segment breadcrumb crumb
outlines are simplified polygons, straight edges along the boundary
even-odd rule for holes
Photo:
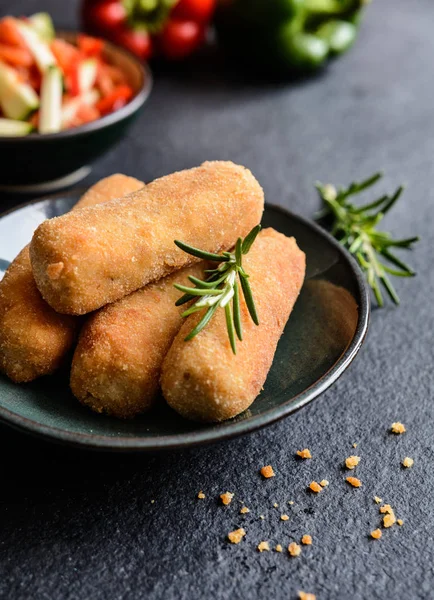
[[[385,513],[394,514],[393,508],[392,508],[390,504],[384,504],[386,505],[381,506],[379,510],[380,510],[380,513]]]
[[[401,434],[407,431],[405,427],[404,424],[403,424],[399,422],[393,422],[391,426],[391,432],[395,434]]]
[[[266,541],[262,541],[258,544],[257,548],[259,552],[268,551],[270,550],[270,547],[268,542]]]
[[[279,504],[278,506],[278,503],[275,502],[273,505],[274,508],[278,508]]]
[[[347,469],[354,469],[359,463],[361,459],[359,456],[351,455],[353,456],[349,456],[345,461],[345,465]]]
[[[290,505],[294,505],[294,501],[290,500],[292,501],[288,501],[289,506]]]
[[[315,594],[311,593],[308,593],[300,590],[298,593],[299,600],[316,600],[316,598]]]
[[[346,480],[348,483],[354,487],[358,488],[362,486],[362,483],[358,478],[354,477],[347,477]]]
[[[299,449],[296,453],[297,455],[303,459],[311,459],[312,457],[310,450],[307,448],[304,449],[300,451]]]
[[[353,443],[352,446],[354,448],[356,448],[358,444],[357,443]]]
[[[386,528],[388,528],[392,526],[396,521],[395,515],[392,513],[393,514],[387,513],[383,518],[383,526]]]
[[[370,533],[372,534],[370,534],[373,539],[380,539],[382,535],[382,533],[380,529],[375,529],[375,530]]]
[[[321,487],[323,487],[323,488],[328,486],[329,485],[329,481],[325,479],[322,479],[320,483]]]
[[[380,497],[376,496],[374,496],[374,501],[378,504],[379,504],[383,501],[382,500]]]
[[[249,508],[245,506],[244,506],[240,509],[240,513],[242,514],[246,514],[250,512]]]
[[[234,494],[227,491],[219,496],[223,504],[225,505],[229,505],[231,502],[234,496]]]
[[[279,544],[277,544],[275,548],[276,552],[282,552],[283,549],[281,545]]]
[[[228,538],[231,543],[236,544],[240,543],[245,535],[246,535],[246,531],[242,528],[233,531],[228,534]]]
[[[414,463],[414,459],[413,459],[409,457],[405,457],[402,463],[402,465],[406,468],[410,468],[412,467]]]
[[[263,520],[265,519],[265,516],[264,515],[260,515],[260,517],[259,518]]]
[[[206,497],[204,493],[202,492],[204,491],[199,491],[198,495],[197,496],[198,499],[204,499]]]
[[[315,493],[317,493],[321,492],[323,488],[315,481],[312,481],[309,485],[309,489]]]
[[[398,525],[401,526],[405,523],[404,522],[402,519],[398,519],[397,522]]]
[[[289,516],[285,514],[282,514],[280,518],[282,521],[286,521],[289,520]]]
[[[288,549],[289,554],[293,557],[299,556],[301,553],[301,547],[295,542],[293,542],[289,544]]]
[[[265,478],[270,478],[275,476],[275,473],[272,466],[271,465],[267,465],[267,466],[262,467],[260,471],[261,475]]]
[[[312,543],[312,537],[309,535],[305,534],[301,539],[301,543],[305,545],[311,545]]]

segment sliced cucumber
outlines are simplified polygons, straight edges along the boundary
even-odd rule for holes
[[[95,105],[98,101],[100,96],[97,90],[94,89],[72,98],[65,102],[64,103],[62,109],[62,129],[66,129],[75,118],[79,110],[82,105],[87,105],[91,106]]]
[[[10,119],[0,118],[0,137],[13,137],[26,136],[33,130],[33,126],[29,123],[21,121]]]
[[[0,105],[3,113],[6,118],[20,120],[25,120],[32,111],[36,110],[39,106],[39,100],[38,96],[31,86],[25,83],[20,81],[15,71],[0,61]]]
[[[55,36],[55,31],[54,27],[53,22],[49,14],[45,12],[40,12],[33,15],[29,18],[30,24],[32,28],[39,36],[43,41],[49,42],[53,40]]]
[[[39,133],[44,134],[51,133],[55,133],[61,130],[62,116],[62,98],[63,88],[62,73],[58,67],[51,67],[44,73],[41,88],[41,97],[39,121]]]
[[[46,42],[42,40],[38,33],[28,25],[22,22],[18,24],[19,30],[29,50],[33,56],[38,67],[43,74],[48,68],[57,64],[55,58]]]
[[[78,67],[78,81],[80,93],[84,93],[90,90],[94,87],[97,75],[98,65],[98,60],[90,58],[82,61]]]

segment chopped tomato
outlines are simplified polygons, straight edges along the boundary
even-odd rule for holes
[[[160,46],[164,56],[170,59],[181,59],[192,53],[202,42],[205,36],[205,27],[194,21],[170,20],[167,24],[162,33],[160,39]]]
[[[84,56],[88,57],[93,56],[100,56],[103,50],[104,46],[104,41],[101,39],[89,36],[83,34],[79,34],[77,39],[78,49],[82,52]]]
[[[114,89],[115,85],[112,78],[107,70],[107,65],[101,63],[98,67],[98,69],[96,81],[96,85],[101,93],[102,96],[106,96],[110,94]]]
[[[3,44],[0,44],[0,59],[8,63],[13,66],[17,66],[30,67],[33,63],[33,58],[30,52],[25,48]]]
[[[114,65],[107,64],[103,64],[103,67],[106,72],[111,79],[114,85],[119,85],[125,83],[125,76],[122,70],[118,67]]]
[[[65,73],[65,85],[66,89],[70,95],[75,96],[80,94],[79,74],[78,67],[79,63],[77,63]]]
[[[96,120],[101,117],[99,110],[95,106],[91,106],[86,104],[82,104],[79,108],[76,116],[78,121],[83,124]]]
[[[24,41],[19,31],[17,26],[16,21],[13,17],[5,17],[0,20],[0,43],[18,47],[25,48],[26,46]]]
[[[133,94],[133,91],[130,86],[126,85],[120,85],[115,88],[109,95],[101,99],[97,102],[96,107],[103,116],[118,109],[125,105],[131,98]]]
[[[51,50],[54,55],[59,66],[65,75],[77,65],[80,58],[80,51],[76,47],[69,43],[61,39],[56,39],[51,42]]]

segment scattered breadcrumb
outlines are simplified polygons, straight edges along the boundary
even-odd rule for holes
[[[155,502],[155,501],[153,498],[151,501],[151,504],[154,504]]]
[[[413,459],[409,457],[405,457],[402,463],[402,465],[406,468],[410,468],[412,467],[414,463],[414,459]]]
[[[282,552],[283,549],[281,545],[279,544],[277,544],[275,548],[276,552]]]
[[[202,492],[204,491],[199,491],[198,495],[197,496],[198,499],[204,499],[206,497],[204,493]]]
[[[317,493],[321,492],[323,488],[315,481],[312,481],[309,485],[309,489],[315,493]]]
[[[393,422],[391,426],[391,432],[395,434],[401,434],[407,431],[405,427],[404,424],[403,424],[399,422]]]
[[[404,522],[402,519],[398,519],[397,522],[398,525],[401,526],[405,523]]]
[[[260,471],[261,475],[265,478],[270,478],[275,476],[275,474],[272,466],[271,465],[267,465],[267,466],[262,467]]]
[[[278,503],[275,502],[273,505],[274,508],[278,508],[279,504],[278,506]]]
[[[245,506],[244,506],[240,509],[240,513],[242,514],[246,514],[250,512],[249,508]]]
[[[309,535],[305,534],[305,536],[304,534],[301,540],[301,543],[305,545],[311,545],[312,543],[312,537]]]
[[[380,529],[376,529],[370,533],[371,537],[375,539],[380,539],[382,535],[382,533]]]
[[[299,449],[296,453],[297,455],[303,459],[311,459],[312,457],[310,450],[307,448],[304,449],[300,451]]]
[[[231,543],[236,544],[240,543],[245,535],[246,535],[246,531],[242,528],[233,531],[228,534],[228,538]]]
[[[300,590],[298,593],[299,600],[316,600],[316,598],[315,594],[311,593],[308,593]]]
[[[260,515],[260,517],[259,518],[263,520],[265,519],[265,516],[264,515]]]
[[[289,544],[288,549],[289,554],[293,557],[299,556],[301,553],[301,547],[295,542],[293,542]]]
[[[294,505],[294,501],[290,500],[292,501],[288,501],[289,506],[290,505]]]
[[[360,457],[359,456],[351,455],[353,456],[349,456],[345,461],[346,468],[351,469],[353,469],[358,465],[360,461]]]
[[[354,448],[356,448],[358,444],[357,443],[353,443],[352,446]]]
[[[323,488],[328,486],[329,485],[329,481],[325,479],[322,479],[320,483],[321,487],[323,487]]]
[[[383,501],[382,500],[380,497],[376,496],[374,496],[374,501],[378,504],[379,504]]]
[[[346,480],[349,484],[356,488],[361,487],[362,483],[358,478],[354,477],[347,477]]]
[[[263,541],[258,544],[257,548],[259,552],[268,551],[270,550],[270,547],[268,542],[267,541]]]
[[[289,516],[285,514],[282,514],[280,518],[282,521],[286,521],[289,520]]]
[[[393,508],[392,508],[390,504],[384,504],[386,505],[381,506],[379,510],[380,510],[380,513],[385,513],[394,514]]]
[[[221,500],[224,505],[229,505],[231,502],[234,496],[234,494],[229,492],[226,492],[222,494],[221,493],[220,498]]]
[[[396,521],[395,515],[392,513],[393,514],[387,513],[383,518],[383,526],[386,528],[388,528],[392,526]]]

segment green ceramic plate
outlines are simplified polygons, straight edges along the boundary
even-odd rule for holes
[[[24,385],[16,385],[0,375],[0,420],[12,426],[49,439],[84,447],[111,450],[155,450],[213,442],[249,432],[269,424],[296,411],[318,396],[340,377],[358,353],[367,331],[369,316],[369,295],[362,276],[355,262],[332,238],[316,225],[278,207],[267,205],[264,213],[263,224],[295,237],[307,256],[307,274],[305,284],[278,346],[274,361],[263,390],[250,409],[235,419],[216,425],[197,424],[186,421],[174,412],[161,400],[153,412],[130,421],[122,421],[95,414],[78,403],[69,391],[67,371]],[[65,213],[78,199],[79,195],[73,192],[54,199],[43,199],[20,207],[0,217],[0,280],[9,263],[30,239],[36,226],[44,220]]]

